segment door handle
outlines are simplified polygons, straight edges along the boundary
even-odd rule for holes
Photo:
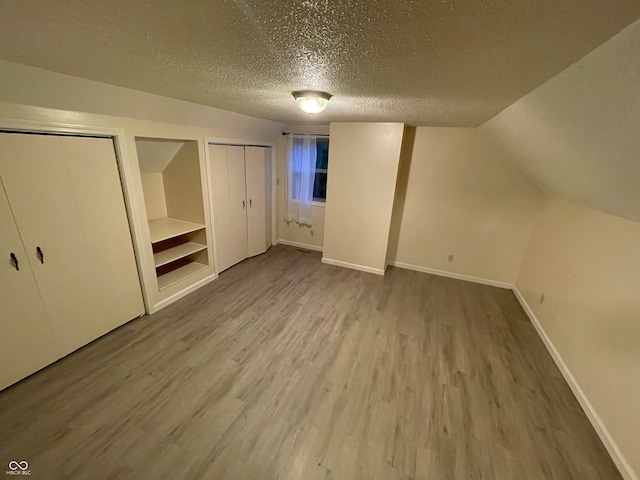
[[[242,201],[243,207],[243,211],[246,207],[246,204],[244,200]]]
[[[16,253],[11,252],[10,255],[11,260],[17,271],[19,271],[19,267],[18,260],[15,254]]]
[[[42,264],[44,264],[44,257],[43,252],[39,246],[36,247],[38,257]]]
[[[250,209],[252,206],[252,199],[250,199],[249,203]]]

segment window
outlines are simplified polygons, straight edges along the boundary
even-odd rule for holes
[[[329,140],[328,138],[316,138],[316,158],[315,173],[313,193],[313,201],[322,203],[326,202],[326,188],[327,182],[328,162]]]
[[[325,205],[326,197],[329,141],[327,137],[318,137],[314,135],[291,134],[288,139],[287,154],[287,196],[285,217],[286,221],[292,221],[302,225],[311,226],[312,218],[313,204]]]

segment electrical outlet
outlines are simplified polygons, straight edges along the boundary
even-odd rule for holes
[[[310,230],[310,236],[313,237],[314,235],[314,231],[312,230]]]
[[[543,293],[540,298],[540,299],[539,303],[542,304],[543,304],[543,303],[545,299],[545,295]]]
[[[276,180],[276,185],[279,186],[280,184],[280,180],[278,177]]]
[[[453,262],[454,258],[454,255],[452,254],[451,253],[448,257],[448,261],[451,262]]]

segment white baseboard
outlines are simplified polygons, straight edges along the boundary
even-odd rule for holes
[[[343,267],[357,270],[369,273],[380,275],[384,275],[384,269],[378,269],[361,265],[330,259],[323,257],[321,262],[323,263],[335,266]]]
[[[218,274],[215,273],[197,282],[181,291],[157,303],[150,307],[148,313],[153,314],[172,303],[189,294],[218,278]]]
[[[551,340],[546,333],[533,311],[515,285],[512,290],[541,338],[563,376],[591,423],[620,472],[625,480],[639,480],[637,476],[619,449],[604,423],[595,410],[573,375],[565,363]]]
[[[582,389],[548,336],[532,310],[516,286],[508,283],[460,274],[399,262],[389,262],[389,265],[401,268],[483,284],[512,290],[546,347],[563,376],[601,440],[625,480],[640,480],[620,450],[600,417],[595,410]]]
[[[389,262],[389,265],[400,268],[446,277],[461,280],[507,289],[512,289],[513,285],[509,283],[488,279],[450,272],[416,265],[392,261],[394,262]]]
[[[318,246],[291,241],[283,239],[277,239],[274,245],[281,244],[290,246],[309,250],[322,252],[323,248],[320,246]]]

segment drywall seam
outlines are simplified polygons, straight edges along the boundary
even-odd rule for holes
[[[384,270],[346,262],[331,259],[323,257],[321,261],[326,264],[341,267],[348,268],[365,272],[380,275],[384,275]]]
[[[638,478],[620,450],[600,417],[588,399],[584,392],[541,325],[536,316],[516,286],[512,286],[512,290],[552,357],[555,363],[581,406],[614,462],[620,471],[625,480],[638,480]]]
[[[284,239],[280,239],[276,240],[275,245],[280,244],[309,250],[323,252],[323,247],[308,244],[292,241]]]
[[[450,278],[481,284],[492,286],[505,289],[513,289],[513,284],[489,279],[451,272],[416,265],[393,261],[388,264],[395,267],[396,267],[420,272]]]

